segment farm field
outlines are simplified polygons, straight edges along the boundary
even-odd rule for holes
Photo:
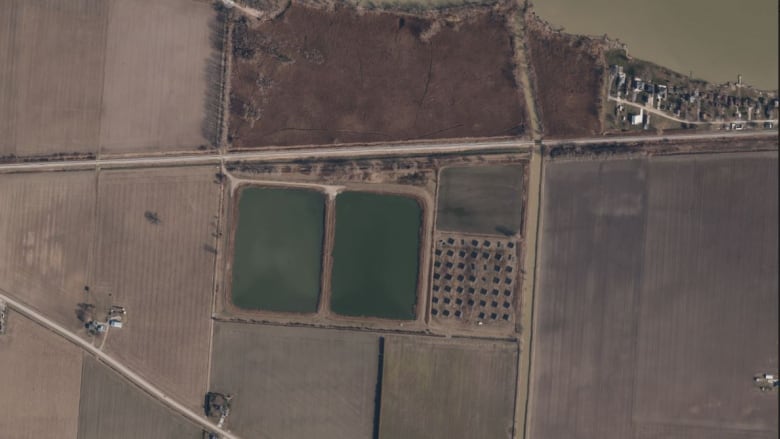
[[[530,55],[531,78],[535,85],[536,100],[544,134],[549,137],[574,137],[599,135],[603,129],[601,120],[602,104],[601,100],[606,66],[598,46],[585,37],[555,32],[545,26],[532,13],[526,20],[526,38]]]
[[[78,414],[82,359],[81,351],[76,346],[63,341],[60,337],[11,310],[7,318],[7,333],[0,335],[0,387],[2,394],[0,401],[0,431],[3,438],[26,439],[63,437],[70,438],[76,437],[78,425]]]
[[[375,335],[333,330],[253,325],[217,322],[215,326],[210,391],[234,394],[227,427],[241,437],[272,437],[339,439],[364,438],[371,437],[373,427],[374,403],[377,381],[379,338]]]
[[[0,288],[10,295],[43,312],[52,319],[76,332],[82,328],[75,315],[76,305],[85,300],[84,287],[88,282],[94,230],[96,176],[94,172],[53,172],[42,174],[0,174]]]
[[[437,207],[437,228],[441,230],[483,234],[513,235],[521,230],[523,215],[524,165],[513,165],[511,166],[478,166],[445,168],[441,171]]]
[[[110,7],[107,38],[105,42],[105,81],[103,87],[103,109],[100,135],[101,151],[105,153],[132,153],[192,150],[215,141],[216,126],[209,99],[217,99],[213,94],[217,93],[220,55],[212,40],[218,40],[217,14],[209,2],[185,0],[113,0]]]
[[[660,424],[675,423],[687,426],[748,431],[757,437],[776,437],[778,432],[778,400],[776,395],[760,394],[746,380],[761,371],[776,372],[778,365],[778,161],[776,154],[749,158],[704,158],[690,161],[658,160],[649,170],[647,236],[656,237],[645,244],[640,313],[634,421]],[[656,391],[665,387],[677,390],[671,394]],[[659,350],[674,354],[666,356],[659,355]],[[670,252],[677,254],[677,258],[669,257]],[[687,214],[692,216],[680,221]]]
[[[512,438],[517,358],[517,344],[497,341],[446,341],[388,335],[385,340],[384,361],[379,438],[433,439],[438,438]]]
[[[214,264],[215,228],[220,186],[213,182],[217,167],[191,167],[122,171],[104,171],[100,173],[98,190],[96,259],[94,279],[90,283],[92,293],[100,304],[124,306],[128,312],[124,328],[110,330],[106,337],[104,350],[193,408],[201,408],[207,384]],[[147,212],[157,218],[158,224],[147,217]]]
[[[191,150],[210,143],[216,138],[217,116],[213,106],[218,98],[220,53],[217,46],[220,24],[210,3],[185,0],[118,0],[104,1],[76,0],[65,2],[53,0],[28,1],[7,0],[0,3],[0,157],[81,153],[130,153]]]
[[[163,438],[202,439],[202,430],[166,407],[126,381],[115,372],[91,357],[85,355],[81,383],[81,399],[73,406],[78,412],[78,439],[88,439],[113,438],[118,439],[143,438],[152,437]]]
[[[234,241],[235,248],[232,271],[232,303],[240,308],[295,312],[316,312],[318,304],[323,246],[325,197],[323,193],[311,190],[247,187],[239,190],[238,223]]]
[[[344,5],[328,11],[293,3],[280,18],[261,24],[239,20],[234,28],[229,134],[233,147],[244,148],[268,146],[395,141],[413,139],[506,136],[524,134],[526,121],[522,96],[514,80],[513,51],[503,15],[487,9],[471,11],[449,25],[407,15],[360,11]]]
[[[4,0],[0,5],[0,156],[46,155],[55,153],[96,152],[99,140],[104,54],[109,6],[108,2],[81,0],[63,2],[56,0],[29,1],[23,0]]]
[[[360,192],[345,192],[336,197],[336,226],[333,263],[331,309],[338,314],[356,316],[368,316],[392,319],[414,319],[417,293],[422,210],[417,200],[405,196]]]
[[[748,154],[658,158],[654,159],[549,163],[545,171],[543,202],[539,294],[536,300],[535,332],[528,432],[534,438],[722,438],[776,438],[778,397],[758,391],[751,382],[756,373],[777,371],[778,280],[777,269],[778,175],[777,153],[752,153]]]

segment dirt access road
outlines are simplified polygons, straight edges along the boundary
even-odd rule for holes
[[[124,377],[156,399],[191,421],[209,431],[216,432],[224,439],[239,439],[238,437],[226,431],[167,395],[153,385],[121,363],[92,345],[74,333],[20,302],[4,294],[0,294],[0,301],[4,301],[10,308],[59,335],[95,357],[119,373]]]
[[[518,152],[528,152],[535,143],[529,140],[484,140],[471,142],[416,143],[406,144],[358,146],[312,147],[270,151],[234,152],[211,154],[153,155],[123,158],[80,160],[55,160],[44,162],[14,163],[0,164],[0,172],[34,172],[39,171],[108,168],[216,164],[239,160],[254,161],[273,161],[303,159],[357,158],[362,157],[400,157],[441,154],[464,154],[497,150],[514,150]],[[670,141],[700,140],[724,138],[757,137],[777,136],[779,132],[772,130],[762,131],[724,132],[651,136],[588,137],[569,139],[543,140],[544,146],[567,145],[584,145],[604,143],[618,143],[647,142],[664,139]]]
[[[736,121],[714,121],[710,122],[698,121],[690,121],[679,118],[654,108],[609,95],[608,99],[622,105],[627,105],[659,116],[673,121],[687,124],[700,125],[716,125],[734,122],[735,123],[756,123],[761,124],[767,122],[775,124],[779,123],[777,119],[744,120]]]

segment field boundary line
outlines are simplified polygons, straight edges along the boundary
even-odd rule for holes
[[[337,194],[327,190],[322,191],[324,196],[323,233],[321,256],[320,289],[318,296],[318,300],[316,314],[320,316],[328,316],[331,314],[330,305],[332,294],[332,274],[334,261],[333,254],[335,246],[336,220],[336,202]]]
[[[105,88],[108,42],[108,31],[111,18],[111,6],[113,2],[107,1],[106,4],[106,14],[104,26],[104,35],[102,47],[102,62],[100,90],[100,109],[98,117],[98,130],[96,142],[96,148],[95,157],[100,160],[102,149],[103,119],[104,111],[104,107],[103,103]]]
[[[214,245],[217,251],[214,257],[214,269],[212,275],[212,284],[211,307],[210,320],[208,357],[207,364],[206,391],[210,391],[211,382],[211,378],[213,343],[215,323],[213,317],[217,312],[217,303],[221,281],[224,273],[220,273],[220,263],[224,257],[225,249],[221,248],[223,241],[222,237],[223,220],[223,210],[225,207],[225,192],[227,189],[225,182],[226,178],[224,170],[224,163],[221,162],[218,173],[223,177],[216,177],[221,180],[219,186],[219,196],[217,205],[216,226],[214,241]]]

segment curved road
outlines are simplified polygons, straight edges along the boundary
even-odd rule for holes
[[[148,393],[153,397],[208,431],[217,433],[222,439],[239,439],[237,436],[224,430],[213,423],[172,398],[118,361],[90,344],[76,334],[27,306],[5,294],[0,294],[0,301],[4,301],[8,307],[12,309],[61,336],[96,357],[103,362]]]

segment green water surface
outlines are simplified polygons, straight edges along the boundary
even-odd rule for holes
[[[308,190],[265,188],[252,187],[240,191],[238,228],[236,232],[233,268],[232,301],[239,308],[288,312],[316,312],[320,289],[324,220],[324,194]]]
[[[414,319],[417,288],[420,228],[422,219],[422,210],[417,201],[409,197],[359,192],[347,192],[339,195],[336,200],[336,226],[332,280],[331,309],[338,314],[354,316],[368,316],[392,319]]]

